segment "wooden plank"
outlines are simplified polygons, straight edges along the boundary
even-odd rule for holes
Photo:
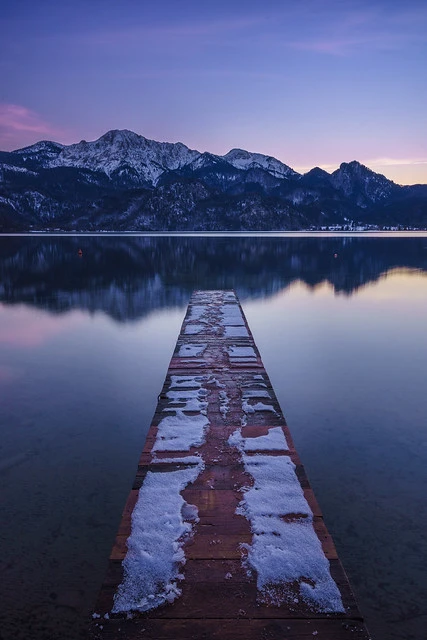
[[[141,620],[133,620],[124,622],[120,620],[94,621],[92,640],[140,640],[144,638],[154,638],[158,640],[369,640],[369,636],[363,623],[359,621],[349,621],[321,619],[312,620],[254,619],[249,620],[242,617],[230,620],[214,618],[208,619],[159,619],[147,617]],[[103,626],[101,630],[96,625]]]
[[[129,536],[131,528],[131,519],[132,513],[138,499],[139,492],[135,490],[131,490],[125,505],[123,512],[121,521],[119,526],[118,535],[124,535]]]
[[[286,620],[303,619],[338,619],[342,621],[362,620],[346,577],[338,562],[335,568],[331,562],[331,571],[342,593],[345,612],[337,614],[328,614],[313,611],[298,598],[298,603],[291,599],[278,606],[268,605],[259,601],[255,578],[243,573],[238,559],[213,558],[208,560],[189,559],[185,580],[182,584],[182,594],[173,605],[167,605],[137,616],[137,618],[151,617],[173,619],[181,618],[204,619],[214,618],[227,619],[249,618],[256,619],[281,618]],[[97,603],[96,611],[102,618],[107,612],[113,619],[118,618],[123,620],[123,616],[111,616],[111,612],[115,590],[113,580],[119,578],[118,566],[116,563],[116,571],[104,585]]]
[[[200,518],[205,517],[219,517],[226,513],[234,514],[235,511],[241,499],[241,494],[236,490],[231,490],[193,489],[184,489],[181,494],[186,501],[190,504],[198,506],[198,514]]]

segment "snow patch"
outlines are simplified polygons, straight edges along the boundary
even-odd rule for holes
[[[243,392],[243,398],[267,398],[271,399],[271,397],[268,391],[263,389],[252,389],[248,388],[250,389],[245,389]]]
[[[181,346],[178,353],[178,357],[196,357],[202,355],[207,347],[207,343],[201,344],[203,343],[193,344],[189,343]]]
[[[199,376],[171,375],[171,384],[170,388],[200,388],[204,380],[204,376]]]
[[[243,453],[242,457],[246,472],[254,478],[254,485],[245,491],[244,497],[237,510],[240,515],[245,515],[250,522],[253,534],[253,541],[251,545],[243,545],[248,549],[247,566],[257,571],[257,585],[261,601],[279,606],[286,601],[295,602],[295,589],[299,591],[299,596],[311,607],[320,612],[343,612],[344,608],[338,588],[330,574],[329,563],[324,554],[319,540],[312,525],[312,514],[295,473],[295,466],[288,456],[248,455]]]
[[[201,414],[189,416],[184,414],[183,410],[175,409],[176,415],[163,418],[158,425],[158,431],[152,451],[188,451],[191,447],[202,445],[205,441],[205,435],[209,421],[205,415]]]
[[[227,325],[225,328],[225,337],[249,337],[249,334],[245,326],[231,326]]]
[[[289,449],[285,436],[281,427],[274,427],[269,429],[269,431],[267,435],[246,438],[242,437],[240,429],[236,431],[228,438],[228,443],[232,446],[234,446],[242,452],[247,451],[268,451],[279,450],[283,451]]]
[[[188,317],[188,321],[199,321],[203,315],[205,315],[207,311],[207,307],[202,305],[192,305],[190,308],[190,313]]]
[[[238,326],[244,326],[244,320],[240,308],[238,304],[225,304],[220,307],[220,311],[222,315],[221,322],[223,326],[231,325]]]
[[[256,353],[252,347],[248,347],[230,346],[228,349],[228,353],[230,357],[235,358],[256,358]]]
[[[168,412],[174,412],[175,415],[169,415],[159,421],[156,438],[152,451],[186,451],[195,446],[199,446],[204,443],[207,428],[209,421],[206,415],[207,405],[207,390],[202,387],[202,382],[206,382],[208,378],[204,376],[186,376],[172,375],[170,389],[166,393],[170,406],[165,407],[163,411]],[[184,412],[197,412],[196,415],[188,415]],[[185,406],[175,406],[181,404]]]
[[[175,600],[182,593],[177,583],[184,578],[179,567],[186,562],[183,548],[184,542],[192,533],[192,524],[186,520],[197,520],[197,508],[193,505],[188,505],[179,493],[190,483],[194,481],[205,466],[201,463],[186,469],[162,473],[148,472],[140,490],[137,503],[132,514],[131,533],[127,541],[128,551],[123,562],[124,578],[114,597],[113,613],[136,611],[146,611]]]
[[[230,399],[227,394],[226,391],[222,390],[219,392],[220,406],[220,412],[224,420],[226,419],[227,414],[229,410],[229,403]]]
[[[0,169],[3,170],[14,172],[23,173],[34,176],[38,175],[36,172],[28,170],[26,168],[13,165],[5,164],[7,163],[4,163],[0,164]]]
[[[180,411],[186,412],[204,412],[207,408],[208,404],[206,400],[207,391],[202,388],[198,389],[171,390],[167,392],[166,395],[171,405],[184,404],[184,406],[180,407]],[[163,409],[163,411],[176,411],[176,407],[172,406]]]
[[[184,333],[187,335],[194,335],[199,333],[205,329],[205,326],[202,324],[187,324],[184,329]]]
[[[200,399],[205,398],[207,394],[207,390],[203,388],[195,389],[189,389],[185,388],[180,390],[171,390],[166,393],[166,397],[173,403],[178,403],[187,401],[189,399],[196,398]]]
[[[272,405],[268,405],[261,402],[255,403],[257,404],[251,405],[246,399],[242,399],[242,409],[247,415],[248,413],[252,414],[258,411],[266,411],[276,413],[275,409]]]
[[[188,465],[200,464],[203,463],[201,456],[197,455],[190,455],[192,456],[178,457],[163,457],[161,458],[153,457],[152,462],[153,464],[157,464],[170,463],[179,464],[184,463]]]

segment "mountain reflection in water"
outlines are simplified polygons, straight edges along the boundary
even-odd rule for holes
[[[397,267],[427,271],[427,238],[377,237],[257,237],[210,237],[4,237],[0,238],[0,301],[9,304],[24,303],[55,312],[67,311],[74,308],[105,312],[119,322],[138,319],[150,312],[166,307],[186,305],[193,289],[236,289],[241,299],[269,297],[299,280],[311,288],[327,281],[337,294],[351,295],[361,287],[380,278]]]

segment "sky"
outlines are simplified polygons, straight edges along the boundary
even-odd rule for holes
[[[427,3],[423,0],[226,0],[60,0],[5,0],[0,16],[0,150],[13,150],[47,138],[65,144],[96,139],[111,129],[128,129],[156,141],[181,142],[194,149],[223,155],[233,147],[274,156],[301,173],[317,165],[331,172],[343,162],[356,160],[400,184],[427,183]]]

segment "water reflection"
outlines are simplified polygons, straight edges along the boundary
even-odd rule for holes
[[[256,242],[248,237],[15,237],[1,237],[0,242],[0,301],[11,305],[21,302],[56,312],[77,308],[105,312],[119,322],[141,318],[151,311],[165,307],[186,305],[193,288],[235,288],[242,299],[271,296],[299,279],[312,288],[328,282],[336,293],[351,295],[360,288],[397,268],[403,268],[427,271],[427,239],[423,237],[414,238],[332,237],[319,238],[297,237],[259,237]]]
[[[312,484],[375,640],[424,640],[427,585],[424,569],[427,556],[427,515],[425,497],[427,461],[425,380],[427,375],[427,237],[408,238],[205,237],[0,237],[0,543],[4,551],[0,563],[0,636],[6,640],[75,640],[86,637],[86,618],[103,577],[108,556],[190,294],[194,288],[236,288]]]

